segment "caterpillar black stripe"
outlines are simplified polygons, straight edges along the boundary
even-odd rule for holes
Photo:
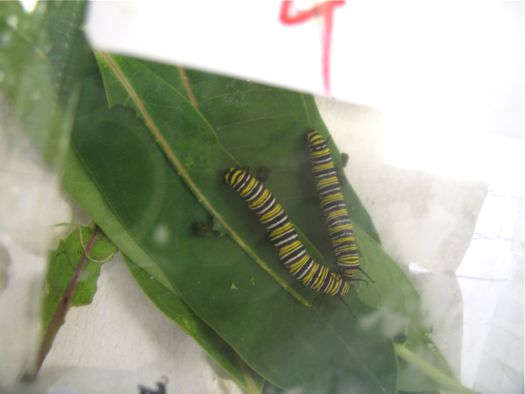
[[[269,234],[270,239],[276,248],[280,259],[291,275],[312,289],[324,294],[344,296],[349,293],[350,287],[348,281],[344,280],[341,274],[332,271],[317,262],[309,255],[300,239],[294,226],[290,221],[282,206],[268,189],[258,180],[244,169],[238,168],[230,168],[225,175],[225,182],[239,193],[242,198],[255,213]]]
[[[317,131],[313,130],[307,133],[306,138],[309,146],[312,170],[315,180],[315,185],[320,201],[320,205],[323,211],[333,249],[334,249],[337,264],[341,271],[342,276],[346,280],[351,280],[356,278],[359,268],[359,253],[353,229],[353,227],[340,185],[335,166],[330,150],[325,140]]]

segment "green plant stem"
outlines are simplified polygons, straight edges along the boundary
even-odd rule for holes
[[[403,345],[399,344],[394,344],[394,348],[397,356],[401,358],[443,387],[452,392],[460,394],[475,394],[473,390],[469,389],[461,384],[456,380],[450,377],[430,364],[423,360]]]

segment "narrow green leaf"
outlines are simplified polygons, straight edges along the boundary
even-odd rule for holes
[[[395,346],[397,355],[411,365],[420,370],[425,375],[431,377],[434,381],[439,383],[439,386],[451,392],[461,394],[474,394],[475,392],[463,386],[456,380],[443,372],[431,364],[427,363],[423,360],[422,360],[414,354],[406,347],[404,345],[396,344]]]
[[[39,351],[37,357],[35,374],[37,373],[53,343],[55,337],[65,320],[66,314],[71,306],[80,306],[90,304],[96,291],[101,264],[108,261],[116,251],[115,247],[97,227],[83,227],[75,230],[66,238],[62,240],[56,250],[51,253],[46,278],[42,317],[42,337]]]
[[[373,285],[359,287],[357,291],[361,300],[372,308],[381,307],[372,315],[367,318],[382,326],[386,335],[393,338],[400,333],[407,338],[403,343],[413,354],[412,363],[408,363],[403,359],[399,360],[400,368],[398,382],[398,389],[408,391],[416,391],[441,388],[440,384],[428,376],[421,376],[422,369],[413,364],[416,361],[432,365],[454,380],[454,376],[447,362],[433,342],[429,333],[429,328],[424,325],[426,318],[420,308],[420,296],[403,272],[366,232],[356,225],[355,232],[360,241],[362,262],[362,267],[374,281]]]
[[[225,342],[190,310],[178,295],[164,286],[156,279],[126,257],[125,259],[127,266],[141,288],[154,304],[167,316],[177,323],[202,346],[211,357],[230,374],[245,392],[253,394],[262,392],[263,380],[258,376],[246,365],[226,342]]]
[[[41,153],[46,162],[56,168],[60,168],[64,161],[78,98],[82,76],[94,69],[95,64],[80,27],[84,18],[85,2],[39,2],[32,14],[25,13],[17,0],[0,3],[0,88],[10,103],[16,119]]]

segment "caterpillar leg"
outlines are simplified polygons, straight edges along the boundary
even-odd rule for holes
[[[353,311],[349,303],[348,303],[344,300],[343,296],[341,296],[339,297],[341,301],[345,306],[353,317],[357,319],[357,317]]]
[[[300,239],[294,226],[289,219],[284,209],[271,192],[262,182],[242,168],[229,168],[224,177],[225,182],[235,190],[248,205],[250,209],[254,212],[266,230],[272,243],[277,250],[280,261],[290,273],[294,277],[310,288],[321,293],[333,296],[337,295],[344,296],[350,292],[350,284],[340,273],[334,272],[317,262],[309,255]]]

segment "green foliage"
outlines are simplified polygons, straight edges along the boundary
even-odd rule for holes
[[[95,65],[88,45],[80,28],[84,18],[84,2],[40,2],[32,14],[26,14],[16,0],[0,4],[0,88],[11,104],[17,122],[19,122],[36,147],[40,150],[46,162],[56,168],[60,168],[64,162],[80,88],[84,77]]]
[[[0,3],[0,90],[6,98],[13,117],[22,127],[33,143],[42,153],[47,163],[64,172],[63,185],[74,199],[89,208],[90,213],[111,232],[111,238],[120,241],[127,238],[126,229],[121,227],[112,215],[75,155],[68,147],[70,133],[76,115],[88,109],[77,107],[80,92],[90,86],[102,86],[96,62],[82,30],[85,11],[85,2],[51,2],[39,3],[33,13],[25,14],[18,1]],[[71,256],[63,251],[59,257],[53,258],[47,281],[48,295],[44,298],[43,337],[37,361],[37,369],[42,362],[65,316],[67,308],[63,309],[53,325],[54,312],[61,301],[60,292],[69,273],[59,267],[69,262]],[[95,291],[99,265],[89,263],[87,267],[82,280],[67,305],[84,305],[90,302]],[[259,384],[248,386],[248,376],[256,377],[238,362],[237,371],[222,362],[233,354],[233,350],[217,347],[212,355],[233,376],[244,376],[245,383],[238,381],[254,393]],[[195,334],[196,338],[205,349],[211,349],[221,339],[209,329],[207,335]],[[171,287],[153,262],[148,267],[148,272],[155,277],[160,286]],[[194,325],[206,326],[197,316],[193,314]],[[106,108],[105,98],[100,96],[97,105]],[[38,370],[32,370],[24,377],[32,379]],[[191,311],[183,315],[189,321]],[[134,256],[145,257],[137,250]]]
[[[252,372],[250,368],[245,364],[227,343],[223,341],[220,337],[203,322],[195,317],[195,315],[174,291],[165,287],[153,276],[149,274],[131,261],[128,257],[126,262],[131,272],[142,289],[152,302],[167,316],[178,324],[202,346],[214,360],[218,362],[235,380],[247,393],[261,393],[263,382],[261,378]]]
[[[101,76],[79,28],[85,8],[82,3],[41,3],[33,16],[26,16],[15,2],[0,5],[0,34],[11,34],[1,50],[0,69],[7,77],[0,85],[24,127],[50,164],[64,163],[63,187],[129,259],[128,266],[141,287],[159,309],[183,327],[246,391],[259,393],[263,377],[282,389],[300,389],[304,392],[375,392],[419,391],[445,388],[460,392],[464,389],[453,379],[447,364],[428,336],[417,292],[395,262],[382,249],[372,221],[350,185],[343,179],[344,194],[354,221],[365,270],[374,283],[353,282],[353,291],[346,301],[351,310],[337,298],[321,296],[293,280],[282,267],[261,226],[236,195],[222,182],[222,172],[234,164],[265,171],[266,183],[284,205],[312,255],[332,266],[333,256],[310,173],[303,134],[312,127],[329,136],[312,97],[239,80],[102,53],[97,54]],[[70,301],[79,304],[89,303],[95,288],[98,265],[89,266],[90,277]],[[51,266],[49,279],[55,293],[68,274]],[[54,258],[63,265],[75,260],[66,252]],[[339,169],[345,164],[336,147],[330,142]],[[60,149],[67,145],[71,129],[70,150]]]
[[[42,320],[42,328],[46,331],[65,300],[70,306],[81,306],[90,304],[96,291],[101,265],[112,257],[116,251],[115,247],[106,236],[100,233],[95,233],[95,228],[84,227],[76,229],[66,238],[60,242],[59,246],[50,255],[48,272],[46,276]],[[68,286],[74,285],[70,294],[68,294]]]
[[[80,227],[72,232],[68,237],[61,241],[56,250],[51,253],[46,277],[43,301],[41,342],[34,367],[25,374],[25,379],[32,379],[37,373],[51,347],[54,340],[60,328],[64,323],[67,312],[71,306],[78,306],[87,305],[91,303],[97,288],[96,284],[100,273],[100,265],[109,260],[116,253],[116,248],[98,228],[94,227]]]
[[[130,237],[122,242],[112,237],[121,250],[137,264],[146,269],[152,265],[159,267],[171,286],[193,312],[203,320],[229,344],[251,368],[276,385],[285,388],[299,387],[316,393],[330,387],[337,391],[345,391],[359,383],[371,391],[395,392],[396,363],[390,340],[371,329],[362,331],[357,321],[339,299],[321,297],[293,281],[283,271],[273,249],[266,239],[257,222],[254,226],[250,215],[241,214],[243,207],[223,182],[219,170],[231,164],[230,156],[220,151],[229,161],[220,166],[200,167],[199,162],[211,160],[217,145],[213,134],[208,138],[213,144],[199,145],[210,152],[210,156],[194,155],[192,170],[198,173],[206,171],[212,186],[204,184],[206,193],[195,198],[145,127],[130,110],[118,106],[109,110],[99,106],[104,89],[85,89],[80,102],[85,111],[77,117],[72,141],[75,152],[110,210],[105,217],[114,216]],[[239,234],[265,258],[263,262],[275,272],[271,276],[229,237],[198,237],[188,230],[192,223],[207,220],[209,211],[202,206],[208,195],[224,206],[224,212],[244,226]],[[84,207],[108,234],[119,233],[104,226],[104,218],[91,207],[96,201],[86,200],[80,195]],[[245,85],[253,89],[267,89],[271,99],[277,99],[282,92],[255,85]],[[351,303],[356,310],[366,308],[355,295]],[[307,308],[296,298],[296,294],[316,305]],[[176,123],[168,128],[174,139],[178,137]],[[160,227],[168,236],[161,241],[156,235]],[[189,139],[206,137],[193,134],[194,130],[186,130]],[[180,103],[170,103],[168,112]],[[319,212],[314,199],[312,211]],[[275,281],[274,276],[281,278],[282,284]],[[305,151],[300,144],[296,152]],[[157,86],[151,85],[153,89],[160,94]]]

